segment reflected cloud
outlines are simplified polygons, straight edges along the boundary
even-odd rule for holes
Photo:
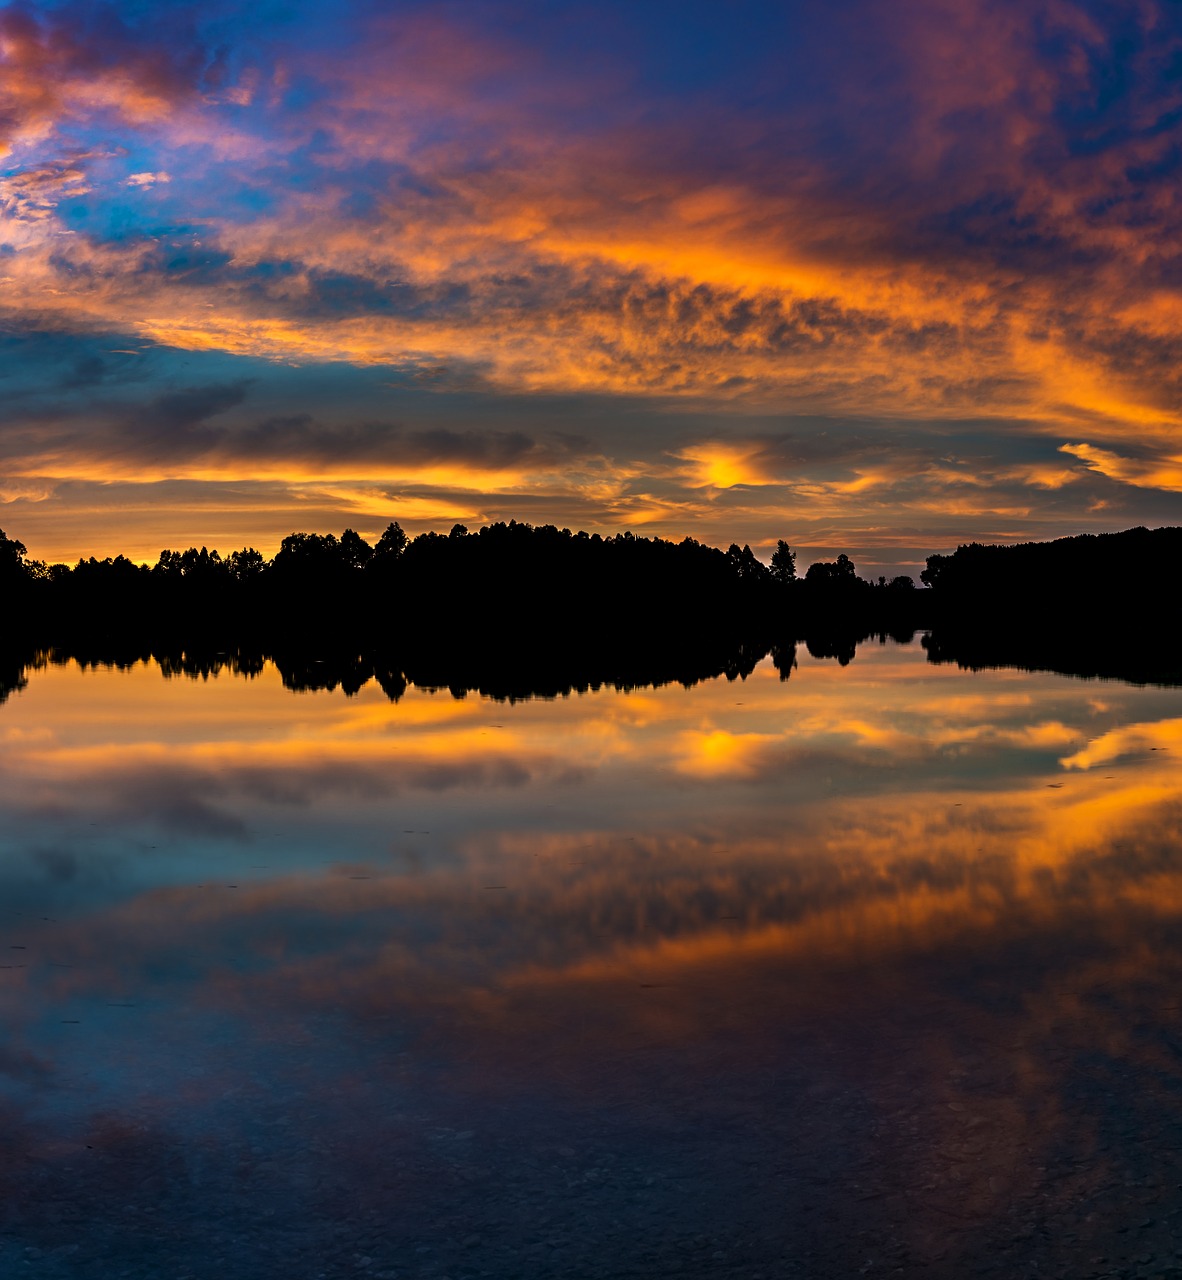
[[[0,1094],[15,1107],[3,1143],[22,1175],[1,1175],[14,1219],[32,1225],[64,1197],[101,1222],[111,1196],[135,1207],[145,1186],[162,1225],[139,1224],[136,1246],[167,1260],[196,1208],[204,1225],[238,1205],[275,1256],[286,1255],[260,1205],[296,1206],[316,1240],[361,1195],[402,1246],[462,1190],[508,1226],[495,1243],[511,1272],[537,1233],[510,1212],[523,1184],[548,1207],[578,1188],[580,1221],[591,1213],[595,1258],[651,1176],[671,1231],[652,1246],[673,1257],[684,1232],[722,1231],[743,1205],[714,1207],[720,1167],[753,1218],[743,1237],[787,1257],[776,1222],[836,1221],[859,1193],[868,1231],[911,1258],[942,1248],[956,1265],[1014,1247],[1014,1214],[1077,1214],[1081,1196],[1097,1206],[1084,1251],[1109,1234],[1141,1151],[1168,1152],[1180,1066],[1167,1038],[1176,1035],[1182,784],[1171,752],[1182,693],[1008,672],[977,675],[927,663],[921,647],[869,644],[847,668],[801,653],[789,682],[767,663],[736,680],[512,703],[407,690],[393,703],[376,687],[292,692],[271,664],[44,663],[4,707],[0,808],[5,818],[0,968]],[[445,1226],[426,1228],[433,1253],[462,1256]],[[833,1275],[863,1266],[835,1233]],[[710,1193],[687,1217],[686,1187]],[[963,1224],[950,1246],[945,1219]]]
[[[1170,720],[1152,723],[1127,725],[1103,734],[1089,741],[1086,747],[1062,760],[1063,767],[1067,769],[1087,770],[1133,755],[1140,755],[1153,751],[1165,752],[1178,748],[1182,742],[1182,720]]]

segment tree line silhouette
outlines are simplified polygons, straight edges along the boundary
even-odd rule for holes
[[[43,642],[73,642],[81,637],[196,638],[322,643],[336,636],[394,647],[547,649],[559,644],[632,652],[676,640],[691,647],[751,637],[781,638],[806,616],[837,625],[914,626],[918,593],[910,577],[866,582],[846,555],[812,565],[798,578],[795,554],[783,539],[766,565],[745,545],[724,550],[687,538],[678,542],[624,532],[610,537],[512,521],[470,531],[458,524],[446,535],[428,531],[412,539],[393,521],[372,545],[350,528],[341,534],[291,533],[270,560],[250,546],[224,555],[205,547],[162,551],[154,565],[140,565],[123,556],[83,559],[73,566],[30,560],[23,544],[0,533],[0,589],[16,628]]]
[[[934,592],[945,614],[986,619],[1000,608],[1005,615],[1024,609],[1039,624],[1056,625],[1064,610],[1072,617],[1093,613],[1099,604],[1132,606],[1138,616],[1177,614],[1180,605],[1171,583],[1182,552],[1182,528],[1168,527],[1151,530],[1139,527],[1120,532],[1078,535],[1051,541],[1003,545],[963,544],[951,555],[929,555],[920,581]]]
[[[688,538],[678,542],[623,533],[608,537],[514,521],[411,538],[393,521],[372,545],[351,529],[338,536],[293,532],[270,560],[249,546],[224,556],[205,547],[162,551],[152,566],[119,556],[51,566],[29,558],[24,545],[0,532],[0,594],[6,623],[0,647],[23,656],[5,662],[0,688],[13,686],[31,653],[151,653],[164,664],[232,653],[272,656],[300,687],[350,687],[371,677],[393,692],[404,682],[513,696],[564,692],[606,684],[628,687],[742,671],[753,655],[772,654],[786,674],[798,641],[815,655],[850,662],[858,644],[871,635],[906,637],[923,628],[929,659],[972,667],[1012,665],[1167,683],[1182,683],[1182,663],[1175,640],[1182,613],[1173,575],[1182,555],[1182,528],[1144,529],[1007,546],[971,544],[929,558],[918,589],[909,577],[867,582],[845,554],[797,572],[795,552],[782,539],[766,565],[746,547],[715,548]]]
[[[921,578],[931,599],[931,631],[924,641],[931,662],[951,662],[967,669],[1014,667],[1052,671],[1084,677],[1116,678],[1135,683],[1182,684],[1182,656],[1177,639],[1182,621],[1182,602],[1176,589],[1177,567],[1182,561],[1182,528],[1137,529],[1010,545],[964,544],[951,555],[930,555]]]

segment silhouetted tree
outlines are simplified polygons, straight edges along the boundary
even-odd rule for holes
[[[245,547],[231,553],[226,560],[228,571],[233,578],[240,582],[250,582],[257,579],[264,571],[266,562],[261,553],[253,547]]]
[[[749,546],[745,545],[740,549],[737,544],[731,544],[728,550],[727,555],[739,579],[743,581],[754,582],[767,580],[771,575],[769,569],[755,557]]]
[[[182,577],[182,553],[168,549],[164,549],[160,552],[157,562],[152,571],[156,577],[177,578]]]
[[[928,587],[934,587],[938,584],[943,573],[951,560],[951,556],[936,554],[926,557],[926,567],[920,574],[921,582]]]
[[[0,529],[0,582],[13,582],[23,579],[25,575],[25,561],[27,550],[24,544],[17,540],[8,538],[4,531]]]
[[[292,579],[298,576],[319,582],[333,576],[347,564],[340,542],[333,534],[292,533],[283,539],[273,562],[273,568],[278,575]]]
[[[374,561],[393,561],[399,559],[405,551],[408,545],[408,538],[399,523],[391,522],[380,537],[374,549]]]
[[[787,541],[780,539],[777,543],[777,547],[771,558],[771,572],[774,579],[779,583],[786,584],[796,579],[796,553],[791,550]]]
[[[835,562],[816,562],[809,566],[805,580],[810,583],[852,584],[857,581],[855,566],[848,556],[843,553],[837,556]]]
[[[339,542],[341,556],[345,564],[356,569],[364,569],[374,555],[374,549],[352,529],[346,529],[343,533]]]
[[[204,546],[199,550],[191,547],[181,555],[181,568],[182,576],[199,582],[208,583],[224,580],[225,575],[224,566],[219,553],[215,550],[211,552]]]
[[[48,564],[44,561],[25,559],[24,564],[24,571],[28,579],[33,582],[50,583],[56,580],[60,575],[62,571],[68,572],[68,566],[60,564]]]

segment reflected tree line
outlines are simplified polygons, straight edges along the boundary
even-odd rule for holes
[[[762,643],[739,640],[709,649],[645,649],[627,653],[554,650],[550,655],[535,654],[516,661],[503,652],[437,655],[401,655],[391,650],[305,650],[301,648],[214,650],[195,647],[182,649],[114,642],[88,646],[75,644],[42,649],[9,645],[0,648],[0,702],[27,685],[30,672],[73,663],[85,669],[131,669],[139,665],[155,665],[166,679],[206,680],[226,673],[248,679],[259,677],[268,662],[273,662],[286,688],[294,692],[337,691],[352,697],[373,681],[391,701],[398,702],[411,685],[429,692],[447,692],[457,700],[473,694],[504,701],[562,697],[607,688],[625,691],[679,684],[687,688],[711,679],[744,680],[768,655],[783,681],[797,668],[797,642]],[[872,637],[847,637],[838,641],[820,636],[806,643],[815,658],[833,658],[845,665],[852,660],[858,644]]]

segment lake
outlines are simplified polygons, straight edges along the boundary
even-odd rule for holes
[[[747,678],[510,702],[410,688],[394,702],[372,681],[355,694],[289,691],[269,663],[254,677],[44,664],[0,708],[0,1274],[43,1277],[734,1277],[1182,1275],[1182,690],[929,664],[919,644],[865,644],[848,666],[800,654],[788,680],[766,659]]]

